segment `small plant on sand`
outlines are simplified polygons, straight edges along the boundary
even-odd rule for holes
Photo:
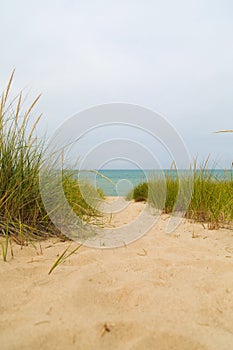
[[[48,273],[50,275],[57,267],[63,263],[71,256],[77,252],[82,246],[82,244],[81,244],[76,247],[70,252],[69,251],[70,244],[63,252],[54,263],[50,269]]]
[[[148,197],[148,185],[147,181],[136,186],[133,190],[132,194],[132,198],[137,202],[142,201],[146,201]]]

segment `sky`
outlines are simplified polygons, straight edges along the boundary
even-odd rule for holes
[[[57,127],[70,117],[78,112],[97,105],[115,102],[129,103],[139,105],[159,113],[171,124],[183,140],[192,158],[198,155],[200,162],[210,154],[212,160],[216,162],[219,168],[229,168],[233,159],[233,134],[213,134],[216,130],[233,128],[233,2],[229,0],[175,0],[120,0],[116,1],[110,0],[52,0],[48,1],[10,0],[6,1],[0,0],[0,22],[1,42],[0,69],[0,88],[2,92],[14,67],[16,70],[12,92],[12,97],[22,89],[26,97],[25,106],[38,94],[43,93],[34,113],[43,113],[37,133],[52,136]],[[106,141],[98,135],[90,134],[82,145],[76,147],[77,157],[82,156],[97,143]],[[139,141],[148,147],[153,143],[146,135],[139,135],[133,130],[125,130],[120,134]],[[169,167],[171,159],[158,149],[156,154],[162,167]],[[108,134],[108,138],[119,137],[119,129],[107,128],[103,135]],[[117,161],[113,167],[122,167]]]

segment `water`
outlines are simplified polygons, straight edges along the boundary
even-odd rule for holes
[[[97,175],[96,180],[97,187],[101,188],[107,196],[124,196],[137,185],[148,180],[149,175],[149,171],[135,170],[100,170],[100,174],[108,178],[111,182],[107,181],[106,179],[102,177]]]
[[[146,181],[155,175],[164,176],[164,174],[169,174],[175,177],[177,173],[173,170],[135,170],[112,170],[99,170],[100,176],[93,173],[88,175],[89,180],[99,188],[101,188],[106,196],[124,196],[138,184]],[[217,169],[213,170],[207,170],[207,173],[210,172],[212,173],[212,177],[220,180],[225,179],[230,179],[233,174],[232,170],[222,170]],[[187,174],[190,172],[187,170],[183,170],[182,173]],[[109,180],[105,179],[108,178]]]

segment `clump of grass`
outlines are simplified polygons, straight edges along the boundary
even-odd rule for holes
[[[38,96],[24,113],[21,111],[22,103],[22,94],[20,93],[17,100],[8,105],[8,97],[13,78],[14,72],[13,71],[6,89],[1,95],[0,108],[0,229],[2,235],[6,235],[6,226],[9,230],[9,234],[17,236],[19,240],[24,236],[28,234],[33,235],[47,231],[48,220],[40,198],[38,179],[39,170],[42,154],[42,144],[40,144],[35,136],[35,130],[41,116],[39,116],[31,127],[29,127],[29,121],[32,109],[38,101],[40,96]],[[43,230],[41,225],[43,222]]]
[[[199,169],[197,169],[197,162],[195,161],[192,168],[193,176],[193,189],[190,202],[186,212],[186,217],[200,222],[207,223],[210,229],[216,229],[233,221],[233,176],[227,177],[226,175],[222,178],[217,177],[214,169],[211,170],[207,168],[208,161]],[[130,195],[128,193],[128,199],[134,199],[135,201],[147,198],[148,202],[154,207],[161,209],[166,213],[171,213],[177,201],[179,186],[185,189],[186,183],[188,186],[190,173],[189,172],[185,172],[178,177],[178,175],[176,171],[172,169],[165,174],[165,189],[164,187],[164,183],[159,176],[155,176],[146,183],[140,184],[134,188]],[[176,210],[179,211],[184,206],[187,199],[184,192],[181,197],[180,205],[176,206]]]
[[[36,133],[36,128],[41,116],[38,116],[33,125],[31,122],[31,113],[40,96],[35,99],[26,111],[22,111],[22,94],[20,93],[17,99],[14,99],[13,103],[8,103],[10,89],[15,71],[13,71],[6,89],[2,94],[0,98],[0,235],[5,239],[4,243],[1,239],[1,248],[3,259],[6,260],[8,248],[9,237],[13,238],[17,243],[23,244],[27,241],[42,239],[46,238],[52,235],[61,236],[61,234],[53,225],[46,211],[41,198],[39,182],[39,172],[43,162],[43,156],[45,147],[43,142],[38,140]],[[79,181],[71,176],[72,171],[65,169],[63,176],[63,184],[64,192],[70,205],[78,216],[87,221],[98,221],[100,215],[94,196],[95,191],[92,186],[84,183],[81,186],[85,188],[85,192],[92,196],[91,205],[86,202],[81,193]],[[103,198],[103,193],[98,192]]]
[[[135,187],[132,192],[132,198],[137,202],[142,201],[146,201],[148,197],[148,182],[143,182]]]

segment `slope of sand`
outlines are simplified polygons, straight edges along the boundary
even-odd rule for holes
[[[229,229],[210,231],[201,225],[184,220],[172,236],[165,233],[168,216],[162,215],[157,225],[137,241],[121,248],[105,250],[83,247],[49,275],[48,271],[58,256],[70,243],[52,240],[36,244],[36,249],[31,246],[21,248],[13,244],[14,260],[10,256],[5,264],[0,256],[0,346],[1,350],[12,349],[101,349],[105,350],[118,349],[198,350],[205,349],[228,350],[233,348],[233,231]],[[141,203],[133,203],[123,212],[113,217],[111,225],[119,225],[129,222],[137,216],[145,204]]]

